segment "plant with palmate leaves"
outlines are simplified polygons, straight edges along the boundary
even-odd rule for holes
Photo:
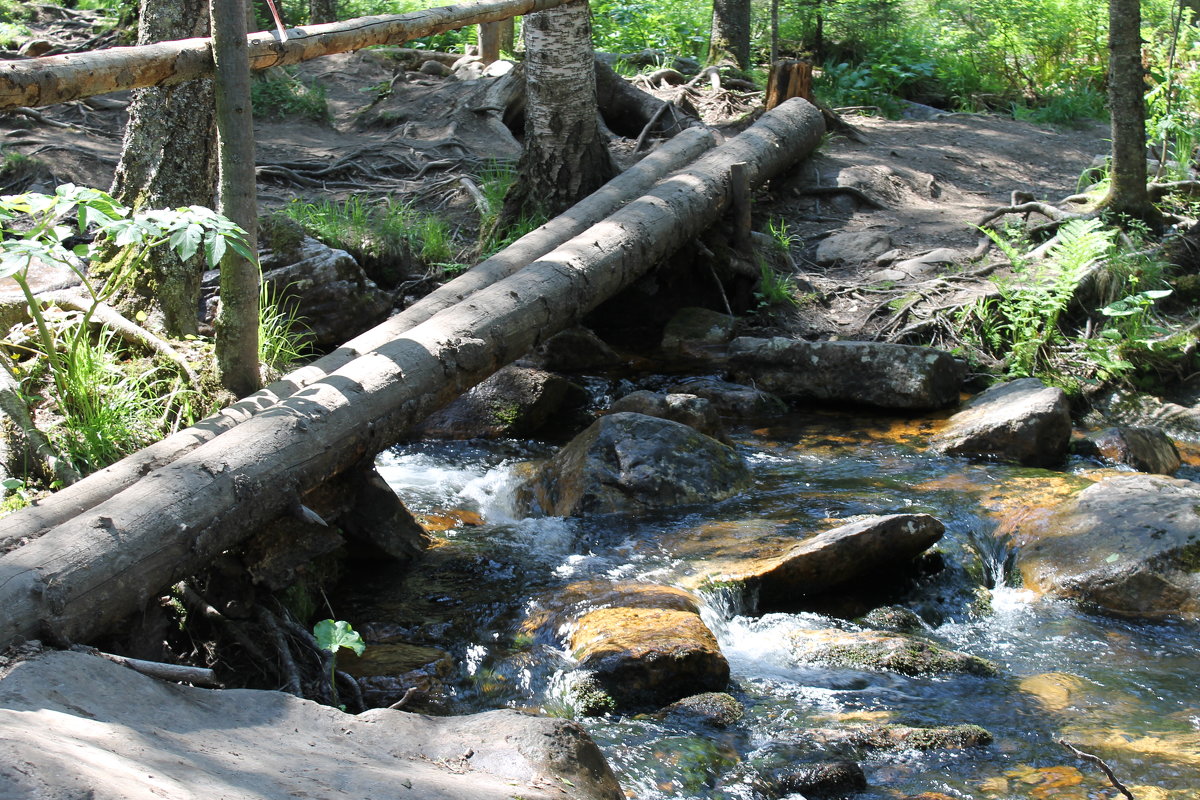
[[[94,382],[78,380],[79,364],[97,364],[89,328],[97,309],[127,283],[152,249],[167,246],[185,260],[202,249],[209,267],[216,267],[228,247],[253,260],[244,231],[224,217],[202,206],[133,213],[100,190],[67,184],[58,187],[54,194],[30,193],[0,197],[0,278],[12,278],[23,293],[35,331],[29,345],[5,349],[16,373],[23,372],[13,352],[24,349],[43,359],[47,367],[51,395],[62,415],[69,418],[73,408],[84,405],[79,388]],[[29,282],[36,271],[55,265],[65,266],[76,274],[89,301],[79,313],[44,309]],[[95,283],[86,270],[87,261],[112,247],[119,251],[104,281]],[[91,235],[91,242],[68,249],[67,242],[75,235]]]
[[[316,623],[313,630],[314,636],[319,646],[331,654],[330,663],[330,682],[333,699],[335,705],[339,704],[336,683],[336,661],[338,653],[342,648],[350,649],[357,655],[362,655],[366,646],[358,632],[354,631],[350,624],[343,620],[335,621],[330,618]]]

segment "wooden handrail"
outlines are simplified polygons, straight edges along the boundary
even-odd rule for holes
[[[213,74],[211,39],[206,37],[21,60],[0,62],[0,109],[46,106],[86,97],[135,88],[171,85]],[[377,45],[396,44],[474,24],[489,23],[562,5],[573,0],[482,0],[474,3],[446,6],[400,14],[364,17],[329,24],[306,26],[289,30],[286,43],[273,32],[258,32],[247,35],[251,69],[256,71]]]

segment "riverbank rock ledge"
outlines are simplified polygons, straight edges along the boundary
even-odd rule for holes
[[[533,501],[546,515],[567,516],[585,513],[636,513],[653,509],[720,501],[733,496],[751,485],[751,474],[737,451],[679,422],[628,412],[605,415],[563,448],[539,470],[520,493],[525,501]]]
[[[995,385],[976,396],[960,411],[953,415],[944,429],[932,439],[931,446],[936,451],[951,455],[1010,462],[1028,466],[1051,466],[1061,463],[1068,449],[1072,425],[1067,397],[1061,389],[1047,386],[1036,378],[1026,378]]]
[[[1117,615],[1152,618],[1172,616],[1200,617],[1200,483],[1152,475],[1138,474],[1108,478],[1085,489],[1073,499],[1052,510],[1033,510],[1008,517],[997,530],[997,536],[1010,536],[1017,549],[1017,565],[1026,587],[1051,595],[1075,600]]]
[[[603,692],[620,709],[635,707],[659,707],[698,693],[724,691],[729,681],[729,666],[713,634],[701,620],[695,598],[683,604],[677,596],[687,594],[664,586],[665,592],[656,593],[640,589],[629,589],[628,601],[613,591],[604,596],[605,605],[586,611],[571,624],[568,646],[580,668],[590,674]],[[649,597],[663,597],[665,602],[647,605]]]
[[[1144,427],[1116,426],[1090,434],[1072,443],[1072,449],[1078,454],[1099,459],[1112,464],[1128,466],[1137,471],[1172,476],[1181,466],[1180,453],[1173,442],[1160,428]]]
[[[818,534],[791,547],[778,555],[749,561],[735,571],[709,577],[710,582],[739,585],[745,592],[757,594],[758,611],[789,610],[802,606],[805,599],[820,595],[840,585],[885,569],[899,569],[937,542],[944,533],[944,525],[932,516],[921,514],[897,514],[864,518]]]
[[[0,797],[35,797],[51,800],[86,797],[104,800],[197,800],[201,798],[253,798],[257,800],[410,797],[449,800],[561,800],[565,795],[583,800],[623,800],[624,794],[599,749],[578,724],[505,710],[460,717],[430,717],[381,708],[356,716],[279,692],[252,690],[208,690],[161,682],[84,653],[51,652],[15,665],[0,681]]]
[[[948,352],[932,348],[875,342],[835,341],[811,342],[781,337],[769,338],[738,337],[730,344],[730,356],[735,380],[748,382],[791,400],[828,403],[848,403],[890,409],[934,409],[947,407],[957,402],[965,371],[965,364]]]

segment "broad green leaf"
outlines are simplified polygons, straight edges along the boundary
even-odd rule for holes
[[[219,235],[210,233],[206,239],[205,247],[206,261],[210,269],[214,269],[218,267],[225,254],[226,248],[226,239]]]
[[[193,223],[175,230],[170,235],[169,242],[172,249],[185,261],[194,256],[201,244],[204,237],[204,231],[200,225]]]
[[[14,478],[8,478],[0,482],[0,486],[9,491],[24,488],[24,481]]]
[[[365,644],[359,634],[352,628],[348,622],[342,620],[336,621],[327,619],[319,622],[314,626],[313,632],[319,646],[323,649],[335,654],[343,647],[353,650],[357,655],[361,655],[365,649]]]

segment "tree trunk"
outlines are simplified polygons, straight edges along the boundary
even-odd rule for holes
[[[750,66],[750,37],[751,5],[750,0],[713,0],[712,26],[707,63],[712,66],[731,63],[741,70],[747,70]]]
[[[522,26],[525,49],[526,102],[524,151],[518,166],[518,178],[506,199],[501,225],[512,224],[522,215],[539,212],[552,218],[596,190],[617,172],[599,129],[596,96],[595,61],[591,43],[590,12],[586,0],[578,0],[552,10],[542,11],[526,16]]]
[[[663,176],[685,166],[713,144],[713,135],[706,129],[694,129],[676,137],[560,217],[555,218],[385,322],[311,364],[302,367],[250,397],[193,426],[157,442],[0,521],[0,551],[11,541],[37,538],[50,529],[114,496],[150,471],[163,466],[315,382],[325,378],[359,356],[373,350],[492,283],[518,271],[616,211],[620,207],[645,193]]]
[[[332,23],[337,21],[337,5],[336,0],[309,0],[308,8],[309,12],[308,23],[311,25]]]
[[[119,201],[136,209],[174,208],[192,205],[212,206],[215,182],[215,131],[212,115],[213,91],[212,80],[202,79],[172,87],[137,89],[129,107],[130,116],[111,192]],[[156,311],[150,315],[167,334],[178,337],[197,333],[201,276],[205,267],[202,254],[183,262],[168,248],[159,248],[149,253],[143,269],[136,273],[131,291],[138,306],[149,306]],[[209,27],[208,0],[141,0],[138,45],[205,35]]]
[[[769,75],[764,108],[768,110],[793,97],[799,97],[814,103],[812,92],[812,66],[810,62],[788,59],[784,59],[773,63]]]
[[[501,23],[486,23],[478,26],[478,38],[479,54],[484,64],[490,64],[500,59],[501,41]]]
[[[793,100],[766,114],[752,127],[546,257],[382,345],[286,401],[144,478],[109,500],[0,559],[0,648],[22,637],[77,641],[103,634],[168,585],[192,573],[297,502],[298,496],[389,446],[412,424],[563,328],[645,273],[651,266],[713,224],[728,205],[730,164],[745,161],[750,182],[757,185],[813,152],[825,129],[820,112],[805,101]]]
[[[246,230],[250,252],[256,252],[257,211],[254,137],[250,91],[250,72],[247,59],[244,0],[212,0],[213,49],[216,73],[215,104],[219,143],[221,213]],[[215,349],[222,385],[238,397],[249,395],[260,388],[259,363],[259,294],[260,274],[258,265],[229,248],[220,263],[220,306],[215,322]]]
[[[45,106],[96,95],[151,86],[168,86],[211,75],[213,67],[210,39],[193,39],[138,47],[120,47],[83,53],[0,62],[0,109]],[[496,21],[535,11],[556,7],[572,0],[480,0],[476,3],[435,8],[398,15],[367,17],[292,31],[286,44],[278,41],[274,33],[255,33],[247,36],[251,69],[256,71],[293,64],[325,55],[361,49],[377,45],[397,44],[474,24]]]
[[[1157,224],[1161,217],[1152,202],[1147,187],[1145,112],[1144,98],[1145,76],[1141,53],[1140,0],[1110,0],[1109,7],[1109,101],[1111,116],[1112,148],[1111,186],[1103,206],[1111,213],[1128,216]]]
[[[502,51],[511,55],[515,54],[515,18],[509,17],[498,22],[500,29],[500,47]]]

